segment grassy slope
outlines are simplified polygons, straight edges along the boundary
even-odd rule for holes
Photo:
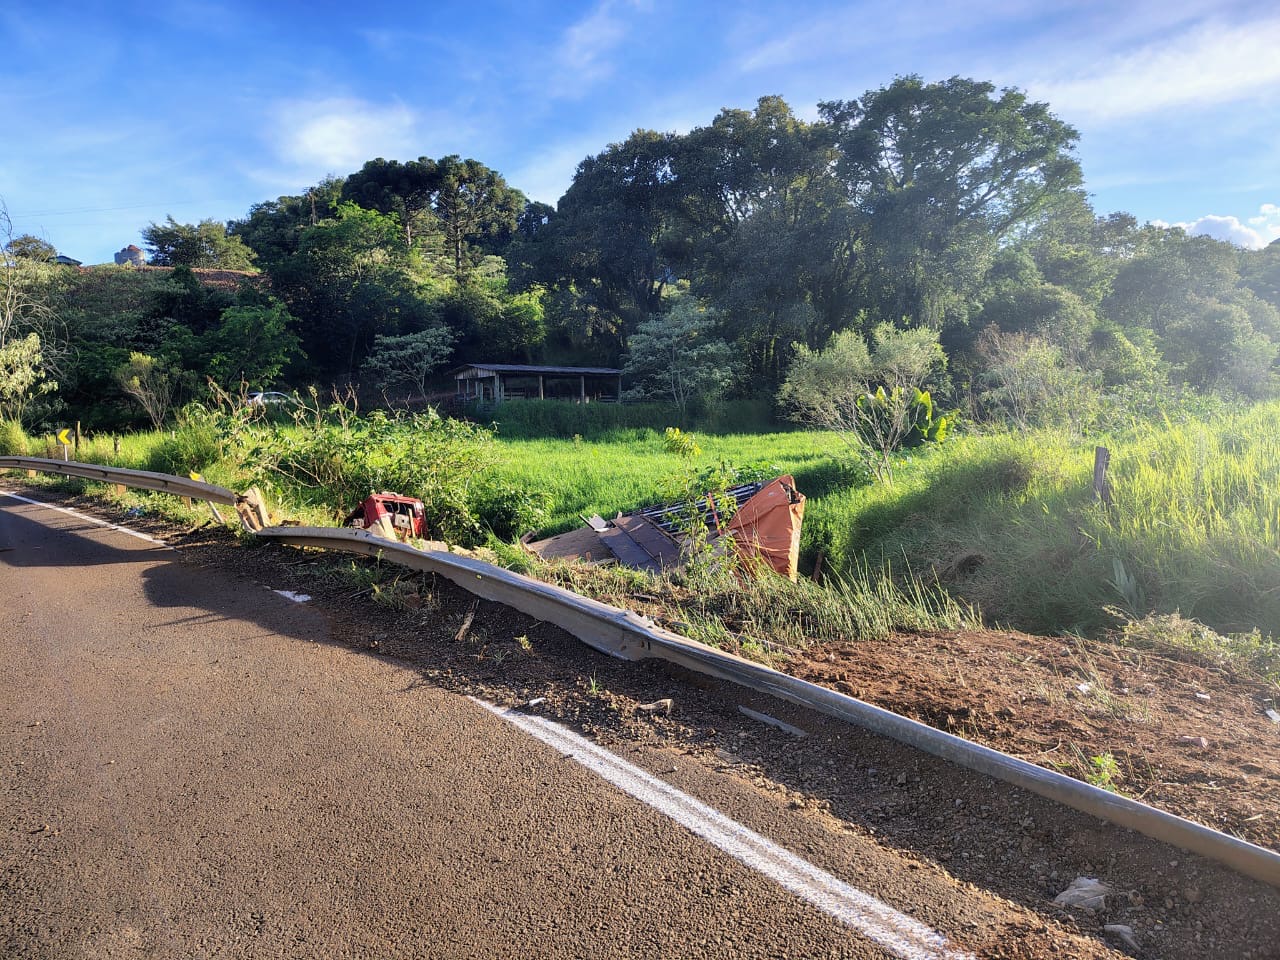
[[[796,476],[800,489],[809,495],[802,552],[809,563],[822,550],[827,569],[848,572],[858,564],[905,566],[928,579],[935,574],[953,593],[980,606],[988,619],[1031,630],[1092,632],[1117,620],[1107,607],[1135,616],[1177,610],[1225,632],[1252,630],[1280,636],[1280,440],[1270,427],[1280,416],[1280,403],[1200,422],[1144,427],[1109,440],[1116,505],[1110,511],[1095,505],[1091,491],[1093,447],[1050,432],[956,437],[941,448],[915,451],[900,462],[893,486],[848,484],[838,465],[841,443],[830,434],[796,433],[700,438],[705,454],[695,462],[769,462]],[[665,480],[683,470],[686,462],[664,450],[657,432],[634,431],[600,442],[504,440],[503,475],[549,493],[556,504],[549,531],[572,527],[580,514],[611,512],[664,498]]]

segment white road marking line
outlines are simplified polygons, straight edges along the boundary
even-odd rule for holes
[[[5,496],[29,504],[64,513],[79,519],[126,534],[158,546],[168,549],[173,549],[167,543],[140,532],[81,513],[73,509],[59,506],[31,499],[8,491],[0,490],[0,496]]]
[[[819,868],[709,806],[569,730],[543,718],[504,709],[471,696],[472,701],[582,765],[635,798],[661,812],[716,847],[860,933],[903,960],[974,960],[973,955],[951,947],[944,935]]]

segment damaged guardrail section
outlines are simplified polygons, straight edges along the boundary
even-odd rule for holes
[[[0,457],[0,468],[42,470],[236,505],[246,528],[266,539],[295,546],[337,550],[377,557],[412,569],[441,575],[479,597],[507,605],[537,619],[553,623],[599,651],[630,661],[655,658],[777,697],[886,736],[972,770],[1028,790],[1075,809],[1220,862],[1241,873],[1280,889],[1280,854],[1169,813],[972,742],[848,696],[661,629],[647,618],[481,561],[442,550],[422,550],[361,531],[338,528],[270,527],[262,498],[255,490],[243,495],[205,484],[166,475],[31,458]]]
[[[252,532],[271,525],[264,498],[255,487],[243,494],[198,480],[153,472],[105,466],[80,462],[28,457],[0,456],[0,469],[13,469],[57,474],[93,480],[118,486],[168,493],[179,497],[235,507],[245,528]]]

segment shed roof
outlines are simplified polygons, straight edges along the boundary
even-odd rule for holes
[[[603,375],[614,376],[622,374],[622,370],[617,368],[591,367],[546,366],[511,364],[469,363],[456,368],[451,372],[456,374],[462,371],[472,369],[497,373],[531,374],[595,375]]]

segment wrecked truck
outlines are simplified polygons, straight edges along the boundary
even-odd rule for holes
[[[735,506],[726,521],[710,495],[695,500],[644,507],[617,515],[611,521],[593,515],[582,528],[541,540],[523,539],[524,548],[545,560],[576,559],[592,563],[617,563],[655,573],[682,564],[687,546],[683,531],[690,529],[690,522],[705,524],[709,539],[718,546],[730,547],[748,563],[760,563],[790,579],[796,579],[805,500],[789,474],[768,481],[742,484],[726,491]]]

